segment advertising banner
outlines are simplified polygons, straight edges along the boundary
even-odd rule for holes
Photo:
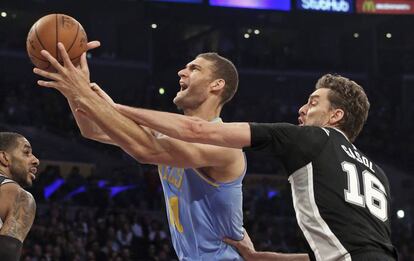
[[[414,1],[410,0],[357,0],[356,4],[358,13],[385,14],[414,14]]]
[[[267,10],[279,10],[288,11],[291,9],[291,5],[290,0],[259,0],[261,1],[253,0],[210,0],[209,2],[211,6],[233,7],[238,8],[264,9]]]
[[[302,10],[316,11],[325,12],[340,12],[349,13],[353,12],[353,0],[297,0],[296,5],[297,9]]]

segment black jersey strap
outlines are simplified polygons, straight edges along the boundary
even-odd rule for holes
[[[22,247],[22,242],[15,238],[9,236],[1,235],[0,236],[0,260],[5,261],[18,261],[20,258]]]
[[[7,183],[15,182],[13,180],[5,176],[0,174],[0,185]]]

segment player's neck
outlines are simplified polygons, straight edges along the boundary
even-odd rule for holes
[[[221,105],[213,106],[207,103],[203,103],[202,105],[196,108],[192,109],[188,109],[184,110],[184,114],[188,116],[194,116],[209,121],[211,121],[219,117],[221,112],[222,107]]]
[[[0,176],[5,176],[3,177],[11,178],[11,175],[10,175],[9,171],[3,170],[5,169],[0,168]]]

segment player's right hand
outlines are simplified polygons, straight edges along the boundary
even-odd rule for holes
[[[246,230],[244,232],[244,237],[243,239],[238,241],[227,238],[224,238],[223,241],[228,244],[236,248],[241,255],[246,261],[251,260],[253,259],[249,258],[253,256],[256,251],[252,242]]]

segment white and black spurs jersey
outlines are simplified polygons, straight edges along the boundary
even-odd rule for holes
[[[290,175],[288,180],[291,184],[294,206],[298,223],[313,253],[310,254],[311,259],[320,261],[341,260],[397,260],[396,253],[390,239],[390,191],[388,179],[382,169],[374,163],[354,146],[340,130],[332,128],[324,128],[309,126],[299,126],[283,123],[265,124],[251,123],[251,149],[268,151],[280,159]],[[373,253],[385,257],[378,259],[366,259],[362,257]]]

